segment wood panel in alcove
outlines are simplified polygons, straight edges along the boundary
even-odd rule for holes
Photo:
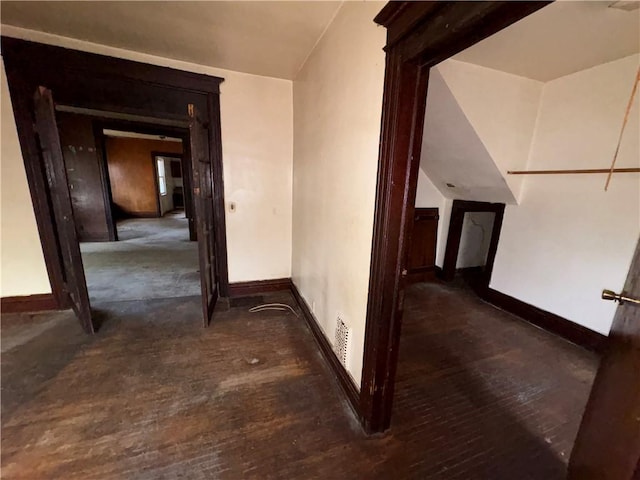
[[[152,151],[181,154],[183,150],[180,142],[135,138],[113,137],[107,137],[106,142],[107,160],[113,199],[114,204],[120,213],[131,216],[142,217],[155,217],[159,216],[155,171],[152,156]]]
[[[435,279],[435,269],[438,221],[439,219],[438,208],[415,208],[413,222],[408,243],[406,264],[407,274],[407,281],[410,283]]]

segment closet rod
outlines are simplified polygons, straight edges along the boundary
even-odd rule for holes
[[[604,169],[581,169],[559,170],[532,170],[510,171],[506,172],[511,175],[537,175],[568,174],[597,174],[613,172],[614,173],[640,173],[640,168],[615,168],[612,170],[608,168]]]

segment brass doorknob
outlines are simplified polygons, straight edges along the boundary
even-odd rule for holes
[[[633,298],[625,296],[626,295],[616,293],[610,290],[604,289],[602,292],[602,299],[607,300],[618,302],[621,304],[627,302],[636,304],[640,304],[640,299]]]

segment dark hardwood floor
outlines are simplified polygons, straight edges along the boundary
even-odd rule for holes
[[[199,298],[134,301],[98,305],[104,326],[95,337],[86,337],[70,312],[2,316],[2,477],[32,479],[211,479],[278,478],[289,479],[553,479],[562,477],[598,359],[592,354],[484,304],[466,290],[418,283],[408,291],[394,418],[389,434],[366,438],[341,395],[302,319],[280,312],[247,314],[251,301],[234,300],[232,309],[220,308],[211,327],[201,329]],[[266,294],[263,300],[294,302],[288,293]]]

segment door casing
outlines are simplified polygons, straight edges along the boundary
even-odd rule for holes
[[[441,274],[441,278],[446,281],[450,281],[454,280],[459,249],[461,240],[464,217],[466,212],[491,212],[495,213],[486,264],[483,271],[482,283],[479,287],[482,294],[488,289],[495,260],[496,253],[504,215],[505,203],[495,203],[471,201],[453,200],[444,259]]]
[[[220,296],[228,296],[228,273],[220,116],[219,86],[223,78],[199,74],[11,38],[2,36],[1,41],[2,51],[17,129],[43,252],[52,292],[60,309],[70,307],[68,296],[63,289],[63,272],[58,252],[59,244],[56,235],[45,174],[38,155],[37,139],[34,134],[32,96],[38,86],[44,85],[52,90],[56,102],[76,108],[112,112],[173,121],[177,124],[188,125],[186,105],[196,104],[210,126],[209,131],[210,156],[214,171],[214,206],[213,211],[216,227],[216,257],[218,264]]]
[[[387,28],[386,59],[378,172],[363,365],[358,413],[365,431],[372,433],[383,431],[390,427],[402,317],[405,279],[403,274],[409,230],[413,216],[422,140],[429,71],[431,67],[542,8],[552,2],[476,2],[431,1],[427,2],[389,2],[376,17],[375,22]]]

